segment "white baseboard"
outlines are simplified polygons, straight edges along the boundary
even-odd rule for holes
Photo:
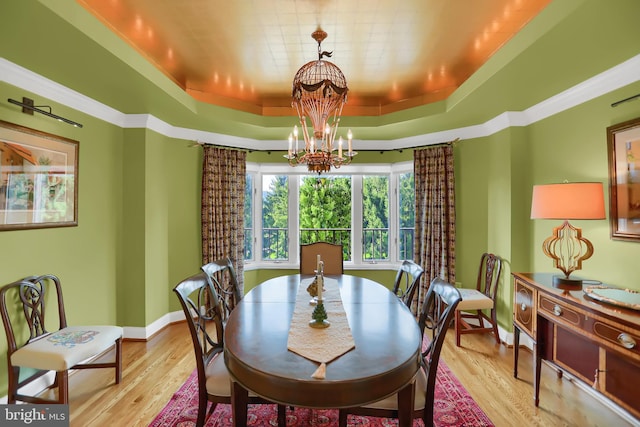
[[[499,326],[498,329],[499,335],[503,343],[510,347],[514,345],[514,332],[508,332]],[[530,337],[525,334],[521,333],[519,339],[520,340],[519,344],[521,347],[525,347],[532,351],[533,351],[533,341]]]
[[[140,340],[147,340],[165,327],[172,323],[181,321],[185,319],[184,312],[181,310],[166,314],[149,325],[145,327],[123,327],[123,339]]]

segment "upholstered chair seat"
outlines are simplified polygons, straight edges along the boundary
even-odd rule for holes
[[[123,328],[116,326],[70,326],[40,338],[20,348],[11,355],[11,365],[51,371],[64,371],[111,348],[116,340],[121,339],[123,335]]]

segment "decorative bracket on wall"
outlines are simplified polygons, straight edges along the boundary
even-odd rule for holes
[[[22,107],[22,113],[33,115],[34,112],[36,112],[44,115],[80,128],[84,126],[79,123],[52,113],[51,107],[46,105],[39,106],[35,106],[33,100],[24,96],[22,102],[9,98],[8,102]],[[44,110],[41,108],[47,108],[49,111]]]

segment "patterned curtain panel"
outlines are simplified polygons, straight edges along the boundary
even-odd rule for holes
[[[215,147],[204,145],[204,152],[202,182],[201,216],[202,226],[202,244],[203,264],[227,257],[231,259],[237,275],[238,285],[242,294],[244,294],[243,283],[244,219],[244,208],[246,173],[246,152],[242,151]]]
[[[423,267],[425,271],[411,309],[416,315],[424,300],[431,280],[438,276],[451,283],[455,282],[455,186],[453,149],[450,145],[414,150],[415,207],[415,228],[414,261]]]

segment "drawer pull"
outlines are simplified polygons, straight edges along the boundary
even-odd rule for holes
[[[558,316],[561,316],[563,312],[562,308],[558,305],[556,305],[558,304],[554,305],[553,310],[554,314]]]
[[[628,349],[632,349],[636,347],[636,342],[632,337],[625,333],[622,333],[618,335],[617,340],[622,346]]]
[[[522,303],[521,306],[521,311],[526,311],[527,307],[528,306],[524,303]]]

